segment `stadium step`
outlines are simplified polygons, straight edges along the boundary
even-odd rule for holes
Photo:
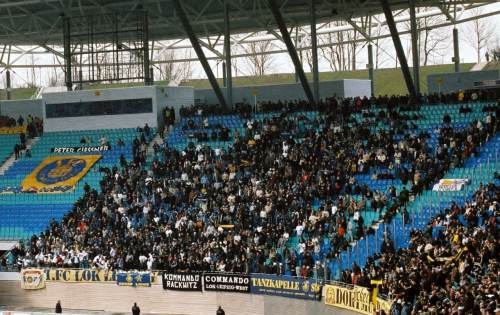
[[[159,134],[158,132],[149,144],[148,144],[146,152],[146,168],[150,168],[152,164],[152,162],[155,158],[155,153],[153,147],[155,143],[158,143],[161,147],[164,142],[164,141]]]
[[[464,191],[443,193],[430,190],[426,191],[412,202],[407,205],[410,217],[410,222],[405,225],[400,215],[396,215],[388,224],[383,223],[383,220],[375,220],[371,225],[377,235],[377,246],[373,246],[370,240],[360,240],[350,243],[350,248],[346,251],[342,251],[339,256],[339,261],[331,260],[332,274],[339,279],[340,271],[347,268],[351,268],[352,261],[356,263],[363,268],[366,262],[366,257],[380,251],[379,247],[383,239],[385,233],[389,232],[388,235],[392,241],[395,248],[399,249],[408,247],[410,238],[410,231],[413,229],[422,230],[426,228],[430,219],[451,205],[453,201],[463,205],[464,198],[471,199],[471,193],[477,190],[481,182],[486,183],[494,180],[494,174],[500,167],[499,163],[496,158],[489,161],[484,165],[485,158],[489,152],[489,148],[496,146],[500,138],[500,133],[497,133],[479,147],[478,146],[479,155],[468,159],[463,167],[450,169],[443,178],[466,178],[470,179],[470,184],[465,186]],[[358,253],[359,247],[361,242],[367,242],[365,252],[369,253],[363,256],[363,249]]]
[[[476,63],[470,70],[471,71],[480,71],[484,69],[488,63],[489,62],[478,62],[480,63]]]
[[[147,152],[147,157],[150,157],[154,155],[154,151],[153,147],[155,143],[157,143],[161,146],[163,143],[164,142],[160,135],[159,136],[158,132],[149,144],[147,148],[146,154]]]
[[[1,167],[0,165],[0,176],[4,175],[7,170],[16,162],[15,156],[14,152],[4,163]],[[39,140],[40,138],[38,137],[36,137],[32,139],[27,139],[26,144],[26,148],[31,150],[32,146],[36,144]]]

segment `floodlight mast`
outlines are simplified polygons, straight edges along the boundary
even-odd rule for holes
[[[415,88],[415,92],[417,95],[420,94],[420,61],[418,41],[419,38],[418,33],[417,21],[416,17],[415,6],[414,0],[410,0],[410,10],[409,8],[410,16],[411,38],[411,43],[413,63],[413,76]]]
[[[152,74],[150,69],[149,48],[149,28],[148,13],[143,10],[136,10],[122,15],[118,13],[106,13],[88,16],[63,17],[63,36],[65,83],[68,90],[72,90],[75,84],[80,87],[84,84],[91,84],[103,82],[110,82],[143,80],[145,85],[152,85]],[[128,59],[127,63],[122,62]]]

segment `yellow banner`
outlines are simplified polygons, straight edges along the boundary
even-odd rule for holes
[[[33,172],[26,177],[22,183],[22,191],[43,192],[61,192],[66,191],[75,186],[76,184],[90,169],[101,157],[101,155],[68,155],[64,156],[50,156],[44,159]]]
[[[385,310],[383,311],[387,314],[390,314],[390,312],[392,305],[392,301],[386,299],[378,298],[377,301],[377,310]]]
[[[26,125],[22,126],[12,127],[0,127],[0,134],[15,134],[26,133]]]
[[[43,270],[39,269],[24,269],[22,270],[21,271],[21,288],[24,289],[40,289],[45,288],[45,275]]]
[[[377,298],[377,303],[376,308],[371,302],[371,294],[367,288],[355,286],[352,288],[348,288],[332,285],[325,285],[325,304],[355,311],[362,314],[370,315],[374,314],[378,310],[384,310],[386,314],[389,314],[392,302],[379,298]]]

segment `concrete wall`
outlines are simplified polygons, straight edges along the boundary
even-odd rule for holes
[[[156,96],[154,87],[132,87],[134,88],[91,90],[85,90],[66,92],[42,94],[42,98],[45,104],[66,103],[75,103],[87,101],[118,100],[126,99],[153,98],[153,113],[139,114],[116,115],[96,116],[58,118],[46,118],[44,112],[44,130],[49,132],[54,131],[81,130],[111,129],[116,128],[132,128],[142,126],[147,123],[152,127],[156,127],[157,123],[155,102]]]
[[[361,97],[365,96],[370,97],[371,93],[371,81],[369,80],[351,79],[350,79],[341,80],[344,82],[344,92],[343,97]]]
[[[0,282],[3,281],[20,281],[21,279],[20,273],[18,272],[0,272]]]
[[[270,296],[235,293],[203,292],[205,293],[192,292],[168,291],[164,290],[160,284],[142,288],[120,287],[113,283],[74,283],[46,282],[46,289],[36,290],[22,290],[19,281],[0,281],[0,305],[5,305],[6,309],[27,308],[32,307],[53,309],[57,300],[61,300],[62,309],[85,310],[98,310],[116,313],[129,313],[134,302],[138,302],[142,313],[213,315],[220,304],[224,307],[226,315],[297,315],[318,314],[355,315],[355,312],[325,305],[323,301],[310,301]]]
[[[131,128],[142,126],[146,123],[152,127],[157,127],[161,118],[161,109],[167,106],[173,106],[178,109],[183,105],[190,105],[194,103],[193,89],[190,87],[174,87],[149,86],[145,87],[137,87],[114,89],[92,90],[87,90],[42,94],[43,104],[65,103],[87,101],[116,100],[147,98],[151,98],[153,103],[153,113],[97,116],[59,118],[46,118],[44,112],[44,131],[88,130],[122,128]]]
[[[194,104],[194,89],[191,87],[181,87],[159,86],[156,90],[156,101],[157,113],[159,121],[163,122],[162,111],[165,107],[174,107],[177,120],[179,117],[179,111],[182,106],[190,106]]]
[[[233,102],[243,102],[254,103],[254,91],[257,95],[257,102],[262,101],[272,101],[306,99],[301,83],[293,83],[289,84],[269,85],[255,86],[233,87]],[[364,96],[371,96],[371,91],[370,80],[337,80],[335,81],[324,81],[320,82],[320,96],[322,99],[336,95],[345,97]],[[202,103],[211,104],[215,104],[220,103],[211,89],[201,89],[194,92],[194,99]],[[226,94],[224,87],[223,93]]]
[[[427,79],[428,89],[429,93],[446,93],[454,91],[462,90],[473,89],[474,87],[473,83],[477,81],[486,80],[494,80],[499,78],[499,70],[490,70],[486,71],[476,71],[453,73],[448,73],[432,74],[428,75]]]
[[[7,101],[0,101],[0,114],[14,117],[32,115],[44,118],[44,125],[45,131],[85,130],[106,129],[143,126],[146,122],[153,127],[157,127],[162,121],[162,110],[165,106],[174,107],[177,119],[179,115],[179,109],[183,106],[193,105],[196,99],[203,103],[212,104],[220,103],[211,89],[195,90],[191,87],[148,86],[150,87],[137,87],[96,90],[82,90],[78,91],[46,93],[42,95],[42,99]],[[153,114],[145,114],[115,115],[61,118],[45,118],[44,108],[46,104],[72,102],[145,98],[153,98]],[[257,101],[270,101],[306,99],[300,82],[288,84],[257,86],[235,87],[233,95],[235,102],[245,102],[254,103],[254,92],[257,92]],[[320,82],[320,98],[330,97],[334,95],[348,97],[371,95],[369,80],[338,80]]]
[[[32,116],[42,118],[43,116],[43,103],[41,99],[29,99],[25,100],[4,100],[0,101],[0,114],[3,115],[13,117],[17,119],[18,116],[21,115],[25,118],[31,114]]]

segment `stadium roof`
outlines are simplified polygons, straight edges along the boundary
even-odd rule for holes
[[[57,45],[63,43],[62,28],[63,17],[92,16],[111,13],[116,14],[125,26],[127,22],[128,12],[144,9],[149,13],[150,39],[158,40],[184,38],[185,34],[175,14],[171,0],[0,0],[0,45]],[[228,0],[232,33],[239,33],[259,31],[270,31],[276,28],[273,17],[267,6],[267,0]],[[222,35],[224,20],[223,0],[181,0],[195,32],[201,36]],[[341,19],[377,14],[382,12],[379,0],[316,0],[317,23]],[[288,26],[308,24],[310,19],[309,0],[277,0]],[[446,10],[450,5],[472,3],[494,3],[496,0],[415,0],[415,6],[434,6]],[[393,10],[408,8],[409,0],[389,0]],[[110,27],[105,21],[95,22],[95,30],[106,30]]]

